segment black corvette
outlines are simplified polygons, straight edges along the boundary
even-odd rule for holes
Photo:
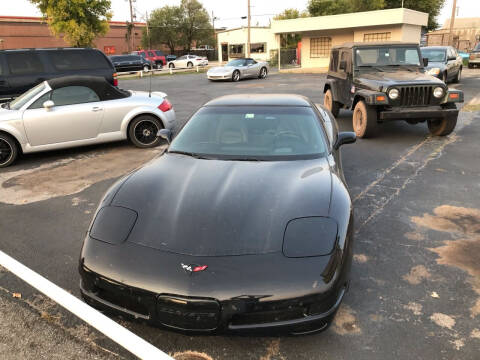
[[[233,95],[212,100],[199,109],[178,134],[163,155],[115,183],[103,198],[85,240],[80,259],[81,293],[88,303],[100,309],[125,315],[157,325],[188,331],[236,331],[268,328],[299,334],[325,329],[331,322],[347,289],[352,255],[353,227],[352,203],[344,180],[339,150],[340,145],[356,141],[354,132],[338,133],[335,119],[329,111],[313,104],[306,98],[294,95]],[[171,132],[162,129],[159,134],[170,142]]]

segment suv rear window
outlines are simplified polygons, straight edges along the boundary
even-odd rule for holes
[[[15,52],[7,53],[6,56],[9,69],[11,74],[16,75],[24,75],[31,74],[40,73],[44,72],[44,67],[42,63],[38,54],[32,51],[26,52]]]
[[[103,68],[108,68],[110,67],[107,61],[103,55],[96,51],[69,50],[65,49],[65,50],[53,50],[46,51],[46,53],[56,70],[60,71],[69,70],[82,70]]]

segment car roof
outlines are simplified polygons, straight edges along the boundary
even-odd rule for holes
[[[294,106],[311,107],[311,104],[308,98],[304,96],[292,94],[240,94],[236,95],[228,95],[219,97],[208,102],[203,106],[243,106],[247,105],[252,106]]]
[[[449,46],[424,46],[426,47],[421,47],[421,49],[432,49],[441,50],[445,50],[451,47]]]
[[[121,90],[116,87],[111,85],[104,77],[94,76],[86,76],[74,75],[72,76],[67,76],[55,78],[47,80],[47,84],[48,83],[52,90],[69,86],[84,86],[89,88],[96,92],[101,100],[110,100],[128,97],[129,96],[126,92]]]
[[[418,43],[405,42],[397,41],[386,41],[382,42],[348,42],[332,47],[332,49],[348,48],[359,47],[369,47],[374,46],[376,47],[386,45],[395,45],[400,46],[405,45],[414,46],[418,46]]]

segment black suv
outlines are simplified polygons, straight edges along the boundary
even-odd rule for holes
[[[404,120],[411,124],[427,121],[429,130],[434,135],[444,136],[450,134],[456,126],[458,112],[455,102],[463,102],[463,91],[449,89],[441,80],[425,73],[425,68],[428,64],[428,59],[423,59],[418,45],[412,43],[384,42],[382,43],[348,43],[332,48],[328,74],[324,89],[324,104],[337,117],[341,108],[353,110],[353,129],[358,137],[371,137],[376,133],[379,123],[394,120]]]
[[[46,48],[42,49],[22,49],[0,50],[0,102],[8,101],[17,96],[32,88],[44,80],[71,75],[86,75],[99,76],[103,77],[113,85],[118,85],[114,67],[105,55],[99,49],[83,48]]]

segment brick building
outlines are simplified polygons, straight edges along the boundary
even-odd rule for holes
[[[51,47],[65,47],[70,45],[64,41],[63,36],[55,37],[50,31],[48,26],[42,18],[34,17],[0,16],[0,49],[30,48]],[[94,46],[108,54],[119,54],[126,53],[132,50],[126,36],[127,32],[127,25],[125,22],[109,21],[110,29],[104,37],[96,38]],[[135,24],[135,36],[134,43],[136,48],[141,46],[142,33],[146,23],[139,22]]]
[[[474,18],[455,18],[452,37],[453,46],[462,51],[471,51],[480,41],[480,17]],[[449,45],[450,39],[450,19],[447,19],[441,29],[427,33],[427,46]]]

